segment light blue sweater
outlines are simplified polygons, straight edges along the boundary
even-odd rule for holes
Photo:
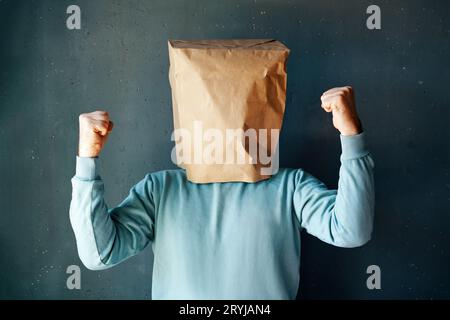
[[[331,190],[318,180],[301,169],[282,169],[270,179],[254,183],[223,183],[197,184],[187,181],[184,170],[169,170],[148,174],[130,190],[128,197],[116,207],[109,209],[104,200],[104,185],[97,171],[95,158],[77,158],[76,174],[72,179],[73,190],[70,211],[71,224],[75,233],[80,259],[87,268],[97,270],[109,268],[138,253],[151,243],[154,254],[152,293],[153,299],[295,299],[299,283],[300,249],[300,231],[302,227],[309,233],[330,244],[341,247],[356,247],[365,244],[371,237],[374,209],[374,199],[373,162],[366,147],[363,133],[355,136],[341,136],[342,153],[338,190]]]

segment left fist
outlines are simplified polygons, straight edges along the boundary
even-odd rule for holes
[[[321,96],[322,108],[327,112],[332,112],[333,120],[333,124],[336,129],[339,130],[341,134],[346,136],[360,134],[362,131],[361,123],[357,114],[354,97],[353,89],[349,85],[344,87],[339,87],[328,90]]]

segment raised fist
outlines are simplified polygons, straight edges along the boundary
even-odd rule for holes
[[[339,130],[342,135],[355,135],[361,133],[362,131],[361,123],[357,114],[353,90],[351,86],[345,86],[331,89],[327,91],[321,96],[322,108],[327,112],[332,112],[333,118],[333,124],[336,129]]]
[[[108,113],[104,111],[93,111],[95,112],[81,114],[79,117],[79,144],[78,155],[81,157],[97,157],[105,144],[107,138],[113,127],[113,122],[110,121]]]

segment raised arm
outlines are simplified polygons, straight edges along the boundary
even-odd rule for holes
[[[76,173],[72,180],[72,200],[70,206],[70,220],[75,234],[79,256],[84,265],[90,270],[99,270],[111,267],[143,250],[152,238],[153,234],[155,208],[152,196],[152,183],[147,176],[130,190],[129,195],[117,207],[109,209],[104,200],[104,185],[97,171],[97,158],[112,128],[112,124],[107,113],[98,111],[80,116],[80,135],[79,152],[76,165]]]
[[[334,190],[329,189],[321,182],[312,176],[302,171],[297,172],[294,200],[295,211],[301,225],[309,233],[328,243],[342,247],[356,247],[365,244],[370,238],[373,227],[374,207],[374,183],[373,170],[374,164],[366,145],[365,138],[356,110],[352,88],[348,87],[330,89],[322,97],[322,107],[328,112],[333,112],[333,124],[341,132],[341,142],[342,150],[338,189]]]

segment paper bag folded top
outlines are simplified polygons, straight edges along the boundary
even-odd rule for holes
[[[278,158],[277,145],[285,108],[287,75],[286,66],[289,49],[278,41],[269,39],[241,39],[237,40],[200,40],[196,41],[168,40],[170,62],[169,79],[171,85],[174,123],[174,132],[172,137],[175,142],[175,147],[172,158],[180,167],[185,168],[188,180],[196,183],[229,182],[235,181],[254,182],[268,178],[278,171]]]

